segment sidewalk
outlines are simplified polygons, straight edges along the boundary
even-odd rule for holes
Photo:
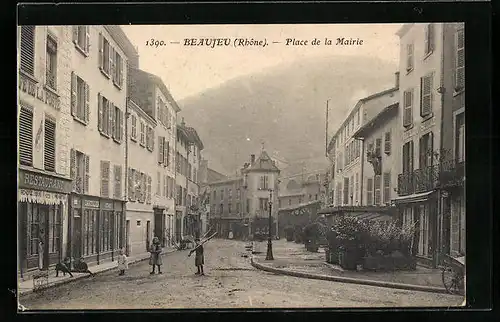
[[[54,268],[50,268],[49,272],[48,285],[44,288],[50,288],[55,286],[72,282],[89,276],[89,274],[85,273],[78,273],[72,272],[73,276],[74,277],[70,277],[68,273],[65,277],[62,272],[59,272],[59,277],[56,277],[56,273]],[[107,261],[101,264],[89,266],[89,270],[96,275],[100,273],[106,272],[115,269],[117,266],[117,260],[113,261]],[[33,292],[33,278],[18,282],[18,293],[19,297],[24,296]],[[132,256],[128,257],[128,261],[129,265],[134,264],[150,258],[149,254],[140,254],[142,255]],[[164,248],[164,255],[172,253],[176,251],[176,249],[172,247],[167,247],[169,248]]]
[[[345,271],[339,266],[326,263],[324,250],[320,249],[318,253],[313,253],[306,251],[304,245],[283,240],[273,241],[273,253],[274,261],[265,261],[267,243],[255,243],[259,253],[252,257],[252,265],[257,268],[275,273],[307,278],[319,279],[349,283],[361,284],[385,287],[442,293],[446,293],[442,283],[441,274],[441,270],[437,269],[431,269],[418,266],[416,270],[412,271],[379,272],[365,271]]]

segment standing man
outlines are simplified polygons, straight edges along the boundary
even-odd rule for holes
[[[158,268],[158,274],[162,274],[161,270],[162,260],[161,254],[162,252],[162,248],[158,237],[154,236],[152,244],[150,250],[151,256],[150,254],[150,259],[149,264],[152,265],[152,270],[149,274],[155,274],[155,264]]]
[[[197,268],[197,272],[194,274],[199,275],[204,275],[203,267],[204,263],[204,253],[203,244],[200,244],[200,239],[196,237],[195,242],[196,244],[194,249],[190,251],[189,256],[191,256],[192,252],[195,251],[195,265]]]

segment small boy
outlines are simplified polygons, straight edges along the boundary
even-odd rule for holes
[[[194,250],[195,252],[195,265],[197,268],[197,272],[194,274],[199,275],[204,275],[203,267],[204,261],[204,253],[203,244],[200,244],[200,239],[196,237],[195,241],[196,245],[195,244],[195,249],[190,251],[189,255],[190,257]]]
[[[119,276],[120,276],[124,275],[126,270],[128,270],[128,259],[123,249],[120,249],[120,253],[117,259],[118,263]]]

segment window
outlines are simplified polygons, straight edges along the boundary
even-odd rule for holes
[[[90,43],[90,26],[73,26],[73,42],[75,43],[75,47],[82,53],[85,55],[89,55]]]
[[[135,115],[131,115],[131,140],[136,141],[137,139],[137,117]]]
[[[260,189],[263,190],[267,190],[269,186],[268,183],[269,179],[268,176],[261,176],[260,179]]]
[[[44,169],[48,171],[55,172],[55,166],[56,152],[55,148],[56,144],[55,139],[56,124],[53,120],[46,118],[44,124],[44,128],[45,132],[44,137]]]
[[[146,142],[145,130],[145,126],[144,122],[141,121],[140,124],[140,144],[141,146],[145,146]]]
[[[49,253],[53,254],[60,252],[60,246],[61,224],[61,211],[58,205],[49,207],[49,228],[48,243]]]
[[[465,113],[461,113],[456,116],[455,129],[455,156],[456,162],[460,163],[465,161]]]
[[[153,150],[154,152],[154,141],[155,143],[154,131],[152,127],[148,126],[147,129],[147,136],[146,140],[147,145],[147,149],[152,152]]]
[[[403,95],[403,125],[404,127],[408,127],[413,124],[413,93],[414,95],[413,89],[408,89],[410,90],[405,91]]]
[[[119,165],[115,165],[114,168],[114,194],[114,198],[117,199],[121,199],[122,197],[122,167]]]
[[[230,200],[232,197],[232,190],[230,187],[228,190],[228,196]]]
[[[146,202],[147,204],[151,204],[152,198],[151,192],[152,180],[151,176],[147,175],[147,189]]]
[[[115,54],[114,61],[115,65],[114,66],[113,78],[113,82],[117,87],[121,88],[123,84],[123,60],[121,56],[118,52],[119,51],[114,51],[114,56]]]
[[[221,195],[220,199],[223,200],[224,196],[224,189],[223,189],[219,192],[221,192],[220,195]]]
[[[366,201],[367,205],[373,205],[373,178],[367,178],[367,182],[366,197]]]
[[[100,165],[101,175],[101,196],[104,197],[109,197],[110,193],[109,191],[110,189],[109,183],[110,179],[110,162],[108,161],[101,161]]]
[[[98,128],[100,133],[105,136],[109,138],[112,134],[112,119],[113,121],[112,111],[114,115],[113,105],[110,101],[99,93],[98,96],[98,111],[99,115],[98,120]]]
[[[73,117],[87,125],[89,118],[89,102],[90,98],[89,91],[89,85],[81,78],[72,71],[71,80],[71,112]]]
[[[222,203],[220,205],[220,214],[223,214],[224,210],[224,207]]]
[[[433,133],[431,132],[426,134],[420,138],[419,147],[419,168],[422,169],[433,165]]]
[[[22,105],[20,109],[19,122],[19,160],[20,164],[31,166],[33,163],[33,111],[29,108]]]
[[[97,210],[86,209],[84,212],[83,224],[84,224],[84,255],[86,256],[91,255],[97,253],[97,231],[98,225]]]
[[[57,43],[51,36],[47,36],[46,49],[46,85],[55,90],[57,89]]]
[[[36,256],[38,253],[38,247],[40,232],[39,234],[40,224],[39,220],[40,220],[38,211],[39,207],[37,204],[27,203],[21,203],[26,206],[27,220],[27,243],[28,241],[27,250],[27,257]]]
[[[407,52],[407,56],[406,67],[407,72],[409,72],[413,70],[414,62],[414,45],[413,43],[411,44],[407,44],[407,49],[406,47]]]
[[[424,47],[425,51],[425,55],[429,55],[433,52],[434,46],[434,24],[428,24],[425,29],[425,42]]]
[[[457,92],[463,89],[464,87],[465,60],[465,48],[464,29],[460,29],[456,31],[455,41],[456,45],[455,64],[455,73],[454,77],[455,83],[455,91]]]
[[[89,193],[89,177],[90,179],[89,170],[89,156],[79,151],[71,149],[70,154],[71,154],[70,167],[71,177],[74,181],[74,191],[78,193]]]
[[[375,142],[375,152],[376,156],[381,156],[381,150],[382,140],[381,138],[377,138]]]
[[[246,207],[246,212],[249,213],[250,213],[250,199],[247,198]]]
[[[113,131],[113,138],[117,143],[121,143],[123,138],[123,121],[124,115],[123,111],[116,106],[114,106],[113,121],[112,125]]]
[[[375,175],[374,180],[374,201],[375,205],[380,205],[381,201],[381,176],[379,175]]]
[[[168,193],[168,179],[166,175],[164,175],[163,178],[163,191],[162,196],[167,197]]]
[[[110,45],[108,40],[101,34],[99,36],[99,67],[101,71],[105,76],[109,78],[111,74],[111,69],[113,57],[112,56],[112,49]]]
[[[384,194],[384,203],[386,203],[390,202],[391,198],[390,193],[391,181],[390,183],[391,177],[391,176],[390,172],[385,172],[383,176]]]
[[[384,139],[384,153],[388,155],[390,155],[391,151],[391,132],[389,131],[387,132],[385,132]]]
[[[405,143],[403,147],[403,162],[402,166],[403,170],[403,173],[407,173],[412,172],[414,168],[413,161],[414,156],[413,153],[413,141],[408,141],[410,142]]]
[[[240,204],[238,201],[236,204],[236,212],[239,213],[240,213],[241,209],[240,208]]]
[[[292,204],[292,200],[290,197],[288,200],[288,205],[291,206]]]
[[[156,194],[157,196],[161,196],[161,177],[160,172],[157,171],[157,181]]]
[[[432,73],[428,75],[421,78],[421,96],[420,113],[422,117],[424,117],[428,115],[432,112],[432,97],[433,75]]]
[[[135,188],[135,170],[131,168],[129,168],[128,173],[128,197],[130,201],[136,201]]]
[[[108,211],[104,211],[102,212],[101,213],[99,226],[100,228],[100,252],[104,252],[108,251],[112,249],[112,243],[111,239],[112,233],[112,224],[111,220],[112,212]]]
[[[337,184],[336,191],[336,205],[339,206],[342,204],[342,185],[339,181]]]
[[[35,26],[21,26],[21,34],[20,38],[21,42],[20,55],[20,69],[24,72],[34,77],[35,46]]]
[[[164,141],[163,145],[164,153],[164,165],[168,167],[170,166],[170,145],[168,140],[167,142],[163,136],[163,141]]]
[[[354,186],[354,176],[351,176],[350,178],[349,185],[350,183],[349,190],[350,188],[349,199],[349,204],[353,205],[352,204],[353,202]]]
[[[216,192],[214,189],[213,194],[213,199],[215,202],[216,198]]]
[[[348,204],[349,202],[349,178],[345,177],[344,177],[343,194],[344,192],[343,204]]]
[[[266,211],[268,210],[268,206],[269,200],[268,198],[259,198],[259,209],[262,211]]]
[[[141,220],[137,220],[136,222],[136,226],[139,227],[141,226]]]
[[[158,163],[161,164],[164,162],[164,137],[160,136],[158,138],[159,145],[158,154]]]
[[[231,214],[232,212],[232,204],[230,203],[228,203],[228,213]]]

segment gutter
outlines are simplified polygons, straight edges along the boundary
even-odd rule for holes
[[[179,111],[175,110],[175,120],[176,120],[173,131],[175,131],[174,134],[174,151],[172,155],[173,155],[173,163],[172,165],[174,169],[174,178],[175,192],[173,197],[174,203],[174,222],[175,224],[174,226],[177,230],[177,208],[176,210],[177,204],[177,180],[176,182],[177,174],[177,156],[176,158],[177,152],[177,122],[178,112]],[[176,237],[178,234],[181,236],[180,232],[175,231],[175,233]],[[182,219],[181,221],[181,233],[182,231]]]
[[[125,185],[124,198],[125,196],[124,205],[124,220],[123,227],[121,232],[124,237],[126,232],[127,210],[128,198],[129,176],[129,172],[128,168],[129,163],[128,156],[129,151],[128,128],[128,123],[130,115],[129,108],[129,100],[131,100],[129,96],[129,85],[130,79],[128,74],[127,81],[126,95],[125,114],[125,123],[124,127],[125,135],[125,167],[124,171],[125,179],[124,181]],[[125,247],[125,249],[128,249],[128,245],[126,245],[127,241],[122,239],[122,245],[119,247]],[[128,67],[127,70],[128,72]]]
[[[363,192],[364,184],[363,186],[364,180],[364,159],[365,155],[364,148],[364,139],[356,139],[361,142],[361,158],[360,163],[361,161],[360,180],[360,204],[362,207],[363,203]]]

